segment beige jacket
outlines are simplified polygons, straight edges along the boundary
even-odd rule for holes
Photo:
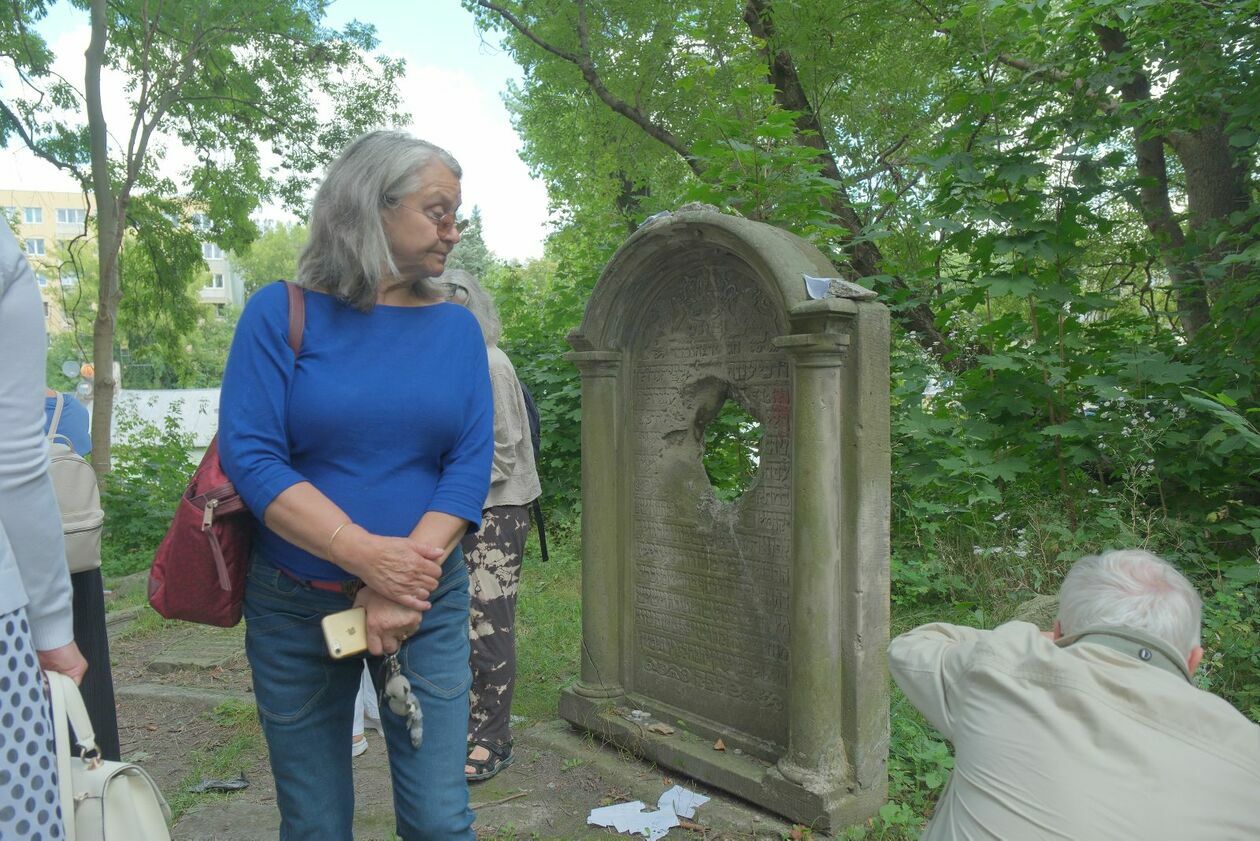
[[[491,484],[484,508],[506,505],[527,505],[540,495],[541,489],[534,458],[525,402],[513,365],[505,353],[496,346],[487,349],[494,405],[494,447],[491,470]]]
[[[990,632],[940,623],[927,625],[893,639],[888,650],[891,673],[909,699],[955,747],[955,768],[923,837],[924,841],[963,839],[1113,841],[1253,841],[1260,838],[1260,729],[1222,699],[1193,687],[1183,675],[1086,638],[1061,648],[1028,623],[1011,622]]]

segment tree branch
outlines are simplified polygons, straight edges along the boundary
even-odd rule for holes
[[[761,42],[768,69],[768,77],[775,90],[776,101],[782,109],[796,113],[797,143],[817,150],[822,164],[822,174],[834,182],[835,187],[828,209],[855,238],[850,254],[852,270],[858,278],[882,274],[884,259],[877,245],[863,236],[866,226],[858,214],[845,187],[834,155],[827,143],[815,110],[805,94],[793,57],[786,49],[773,50],[775,31],[768,0],[747,0],[743,16],[753,36]],[[965,368],[970,363],[952,356],[951,345],[936,326],[934,313],[926,303],[917,302],[899,311],[898,316],[924,347],[948,368]],[[892,288],[910,297],[915,295],[903,278],[893,276],[889,283]]]
[[[86,185],[89,180],[88,176],[71,163],[59,159],[40,147],[35,141],[33,136],[19,118],[4,101],[0,101],[0,121],[6,126],[17,132],[27,147],[32,153],[56,167],[65,171],[73,177],[82,185]]]
[[[688,146],[665,127],[655,122],[641,110],[628,104],[608,90],[595,68],[590,56],[584,0],[576,0],[578,12],[577,32],[582,53],[576,54],[560,48],[544,40],[508,9],[490,0],[476,0],[478,5],[498,15],[537,46],[578,68],[590,89],[612,110],[635,123],[647,134],[679,155],[697,176],[702,174],[703,168],[700,162],[691,152]]]

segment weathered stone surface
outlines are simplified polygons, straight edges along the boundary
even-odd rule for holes
[[[187,669],[209,669],[222,666],[230,659],[242,653],[244,649],[243,634],[234,629],[221,630],[206,628],[199,628],[189,632],[161,651],[150,662],[148,668],[158,674]]]
[[[859,821],[880,805],[886,791],[888,524],[888,315],[882,304],[861,298],[808,299],[804,276],[830,277],[835,273],[816,248],[780,230],[702,209],[682,209],[638,230],[613,258],[591,297],[582,326],[569,337],[583,378],[583,657],[581,682],[561,698],[561,715],[580,726],[605,734],[659,762],[816,827]],[[705,428],[729,398],[758,420],[763,430],[757,474],[747,491],[731,503],[716,498],[702,467]],[[617,710],[643,709],[691,738],[654,738]],[[719,737],[728,750],[711,749]]]
[[[184,706],[212,709],[226,702],[254,704],[253,695],[245,692],[225,691],[175,685],[148,683],[138,683],[118,687],[115,694],[119,697],[176,702]]]
[[[1036,625],[1040,630],[1047,631],[1052,630],[1055,622],[1058,617],[1059,599],[1058,595],[1048,595],[1038,594],[1018,606],[1010,617],[1010,620],[1024,621]]]

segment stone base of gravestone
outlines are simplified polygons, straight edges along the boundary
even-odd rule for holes
[[[787,779],[774,763],[740,750],[718,727],[705,727],[693,719],[688,721],[683,711],[672,711],[641,697],[625,696],[611,700],[587,699],[571,689],[562,691],[558,707],[562,718],[662,767],[702,781],[774,813],[790,817],[794,822],[824,831],[861,823],[877,811],[887,798],[886,784],[865,789],[828,780],[822,774],[801,781]],[[636,710],[646,712],[645,707],[655,712],[639,720],[628,720],[627,713]],[[722,750],[714,748],[720,738]]]

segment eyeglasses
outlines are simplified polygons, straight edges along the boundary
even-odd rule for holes
[[[450,281],[439,281],[439,286],[441,286],[446,294],[446,299],[451,302],[462,305],[466,305],[469,300],[469,292],[467,288],[461,284]]]
[[[433,211],[424,210],[399,202],[399,206],[420,214],[424,216],[432,222],[439,234],[448,234],[452,229],[462,233],[468,225],[469,219],[457,220],[453,213],[439,214]]]

